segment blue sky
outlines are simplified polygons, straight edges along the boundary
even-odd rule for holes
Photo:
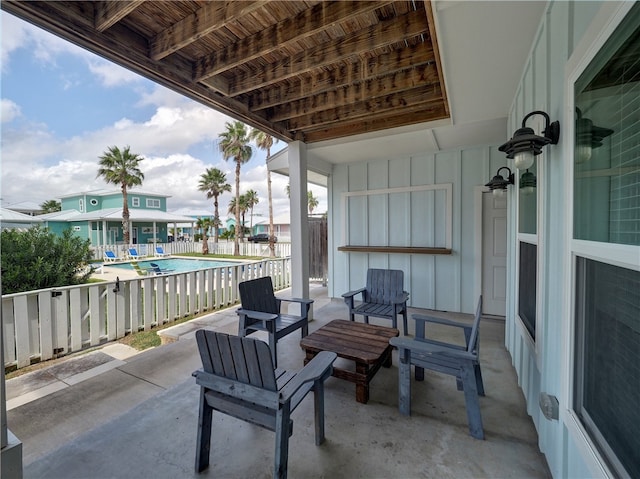
[[[216,141],[229,117],[192,101],[1,11],[1,112],[1,198],[4,205],[24,201],[41,202],[75,192],[108,187],[102,180],[96,178],[98,158],[109,146],[130,146],[132,151],[144,157],[141,167],[145,175],[142,190],[169,194],[169,210],[180,208],[211,209],[213,205],[197,187],[200,176],[207,168],[216,167],[225,172],[229,183],[234,184],[234,163],[223,159],[217,148]],[[257,191],[261,200],[255,209],[255,214],[267,214],[265,152],[254,148],[254,157],[242,167],[241,193],[249,189]],[[288,178],[272,173],[274,211],[288,211],[289,206],[285,191]],[[321,203],[315,212],[326,212],[326,189],[312,186],[312,190]],[[232,194],[220,197],[220,209],[225,212]],[[286,146],[280,142],[275,145],[274,152]]]

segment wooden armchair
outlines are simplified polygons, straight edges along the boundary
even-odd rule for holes
[[[461,323],[439,318],[414,314],[413,318],[416,322],[416,339],[406,338],[390,338],[390,344],[398,348],[399,358],[399,409],[402,415],[410,415],[411,407],[411,364],[415,366],[416,380],[424,380],[424,369],[427,369],[455,376],[459,390],[463,390],[464,394],[469,428],[471,436],[478,439],[484,439],[484,435],[478,395],[485,395],[479,360],[479,350],[478,333],[482,307],[482,297],[480,296],[472,325]],[[459,328],[464,332],[465,346],[425,338],[425,323],[434,323]]]
[[[256,331],[266,331],[273,360],[274,367],[277,367],[277,340],[300,328],[303,339],[308,333],[308,313],[313,300],[296,298],[284,299],[277,298],[274,293],[271,277],[268,276],[239,283],[239,289],[242,306],[237,311],[239,318],[239,336],[244,337]],[[300,315],[294,315],[281,313],[281,301],[295,302],[300,304]]]
[[[407,302],[409,295],[403,288],[403,271],[399,270],[375,269],[368,269],[366,287],[345,293],[342,295],[346,304],[349,308],[350,320],[354,322],[354,314],[364,315],[365,324],[369,322],[369,316],[386,318],[392,320],[393,328],[397,328],[397,315],[402,314],[403,320],[404,335],[407,335]],[[355,304],[354,297],[361,293],[362,302]]]
[[[252,338],[242,338],[208,330],[197,330],[196,337],[203,368],[192,373],[201,387],[195,465],[196,472],[201,472],[209,466],[213,414],[215,410],[276,432],[275,449],[274,478],[287,478],[288,442],[293,432],[293,422],[289,416],[310,390],[314,390],[315,442],[319,446],[324,440],[324,382],[332,373],[332,365],[336,358],[336,353],[322,352],[296,374],[274,369],[268,344]]]

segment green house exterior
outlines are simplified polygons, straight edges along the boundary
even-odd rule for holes
[[[62,211],[41,216],[49,230],[56,234],[60,234],[69,227],[77,237],[90,240],[93,246],[124,244],[124,237],[122,219],[122,194],[120,190],[91,190],[61,197]],[[167,212],[167,195],[133,190],[128,192],[128,206],[130,214],[130,244],[167,243],[170,231],[177,223],[196,223],[193,218]]]

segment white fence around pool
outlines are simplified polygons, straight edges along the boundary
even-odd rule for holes
[[[225,308],[238,302],[238,282],[271,275],[276,291],[291,286],[290,258],[271,258],[260,261],[188,272],[136,278],[132,279],[39,290],[2,296],[2,321],[4,344],[5,366],[25,367],[33,363],[58,357],[121,338],[129,333],[145,330],[186,317]]]

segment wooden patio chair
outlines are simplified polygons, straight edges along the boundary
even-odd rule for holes
[[[239,318],[239,336],[244,337],[256,331],[266,331],[268,335],[269,346],[272,354],[274,367],[277,367],[277,341],[281,338],[300,328],[303,339],[308,333],[308,313],[313,300],[294,298],[287,299],[275,297],[271,277],[267,276],[239,283],[239,289],[242,306],[237,311]],[[300,303],[300,315],[281,313],[281,301]]]
[[[415,339],[407,338],[390,338],[390,344],[398,348],[399,362],[399,409],[402,415],[410,415],[411,407],[411,365],[415,365],[415,372],[416,380],[424,380],[424,369],[427,369],[455,376],[458,388],[464,392],[467,416],[471,436],[478,439],[484,439],[483,427],[478,395],[484,397],[485,393],[479,361],[479,345],[478,336],[482,307],[482,296],[480,296],[473,323],[470,325],[445,319],[415,314],[411,316],[416,322],[416,335]],[[430,339],[425,337],[425,323],[433,323],[458,328],[464,332],[464,346]]]
[[[213,412],[215,410],[275,432],[275,449],[274,478],[287,478],[288,442],[293,432],[291,414],[309,391],[314,390],[315,444],[320,445],[324,440],[324,382],[332,373],[332,365],[336,357],[335,353],[321,352],[296,374],[273,368],[269,347],[266,343],[252,338],[242,338],[208,330],[197,330],[196,337],[203,368],[192,373],[201,387],[195,465],[196,472],[201,472],[209,466]],[[247,452],[238,451],[239,455]]]
[[[397,328],[397,316],[402,313],[404,334],[407,335],[407,301],[410,295],[404,290],[403,277],[403,271],[399,270],[377,269],[368,269],[366,287],[345,293],[342,296],[349,309],[350,320],[354,321],[354,314],[363,315],[365,323],[369,324],[369,316],[386,318],[392,320],[393,328]],[[362,302],[355,304],[354,297],[361,293]]]

